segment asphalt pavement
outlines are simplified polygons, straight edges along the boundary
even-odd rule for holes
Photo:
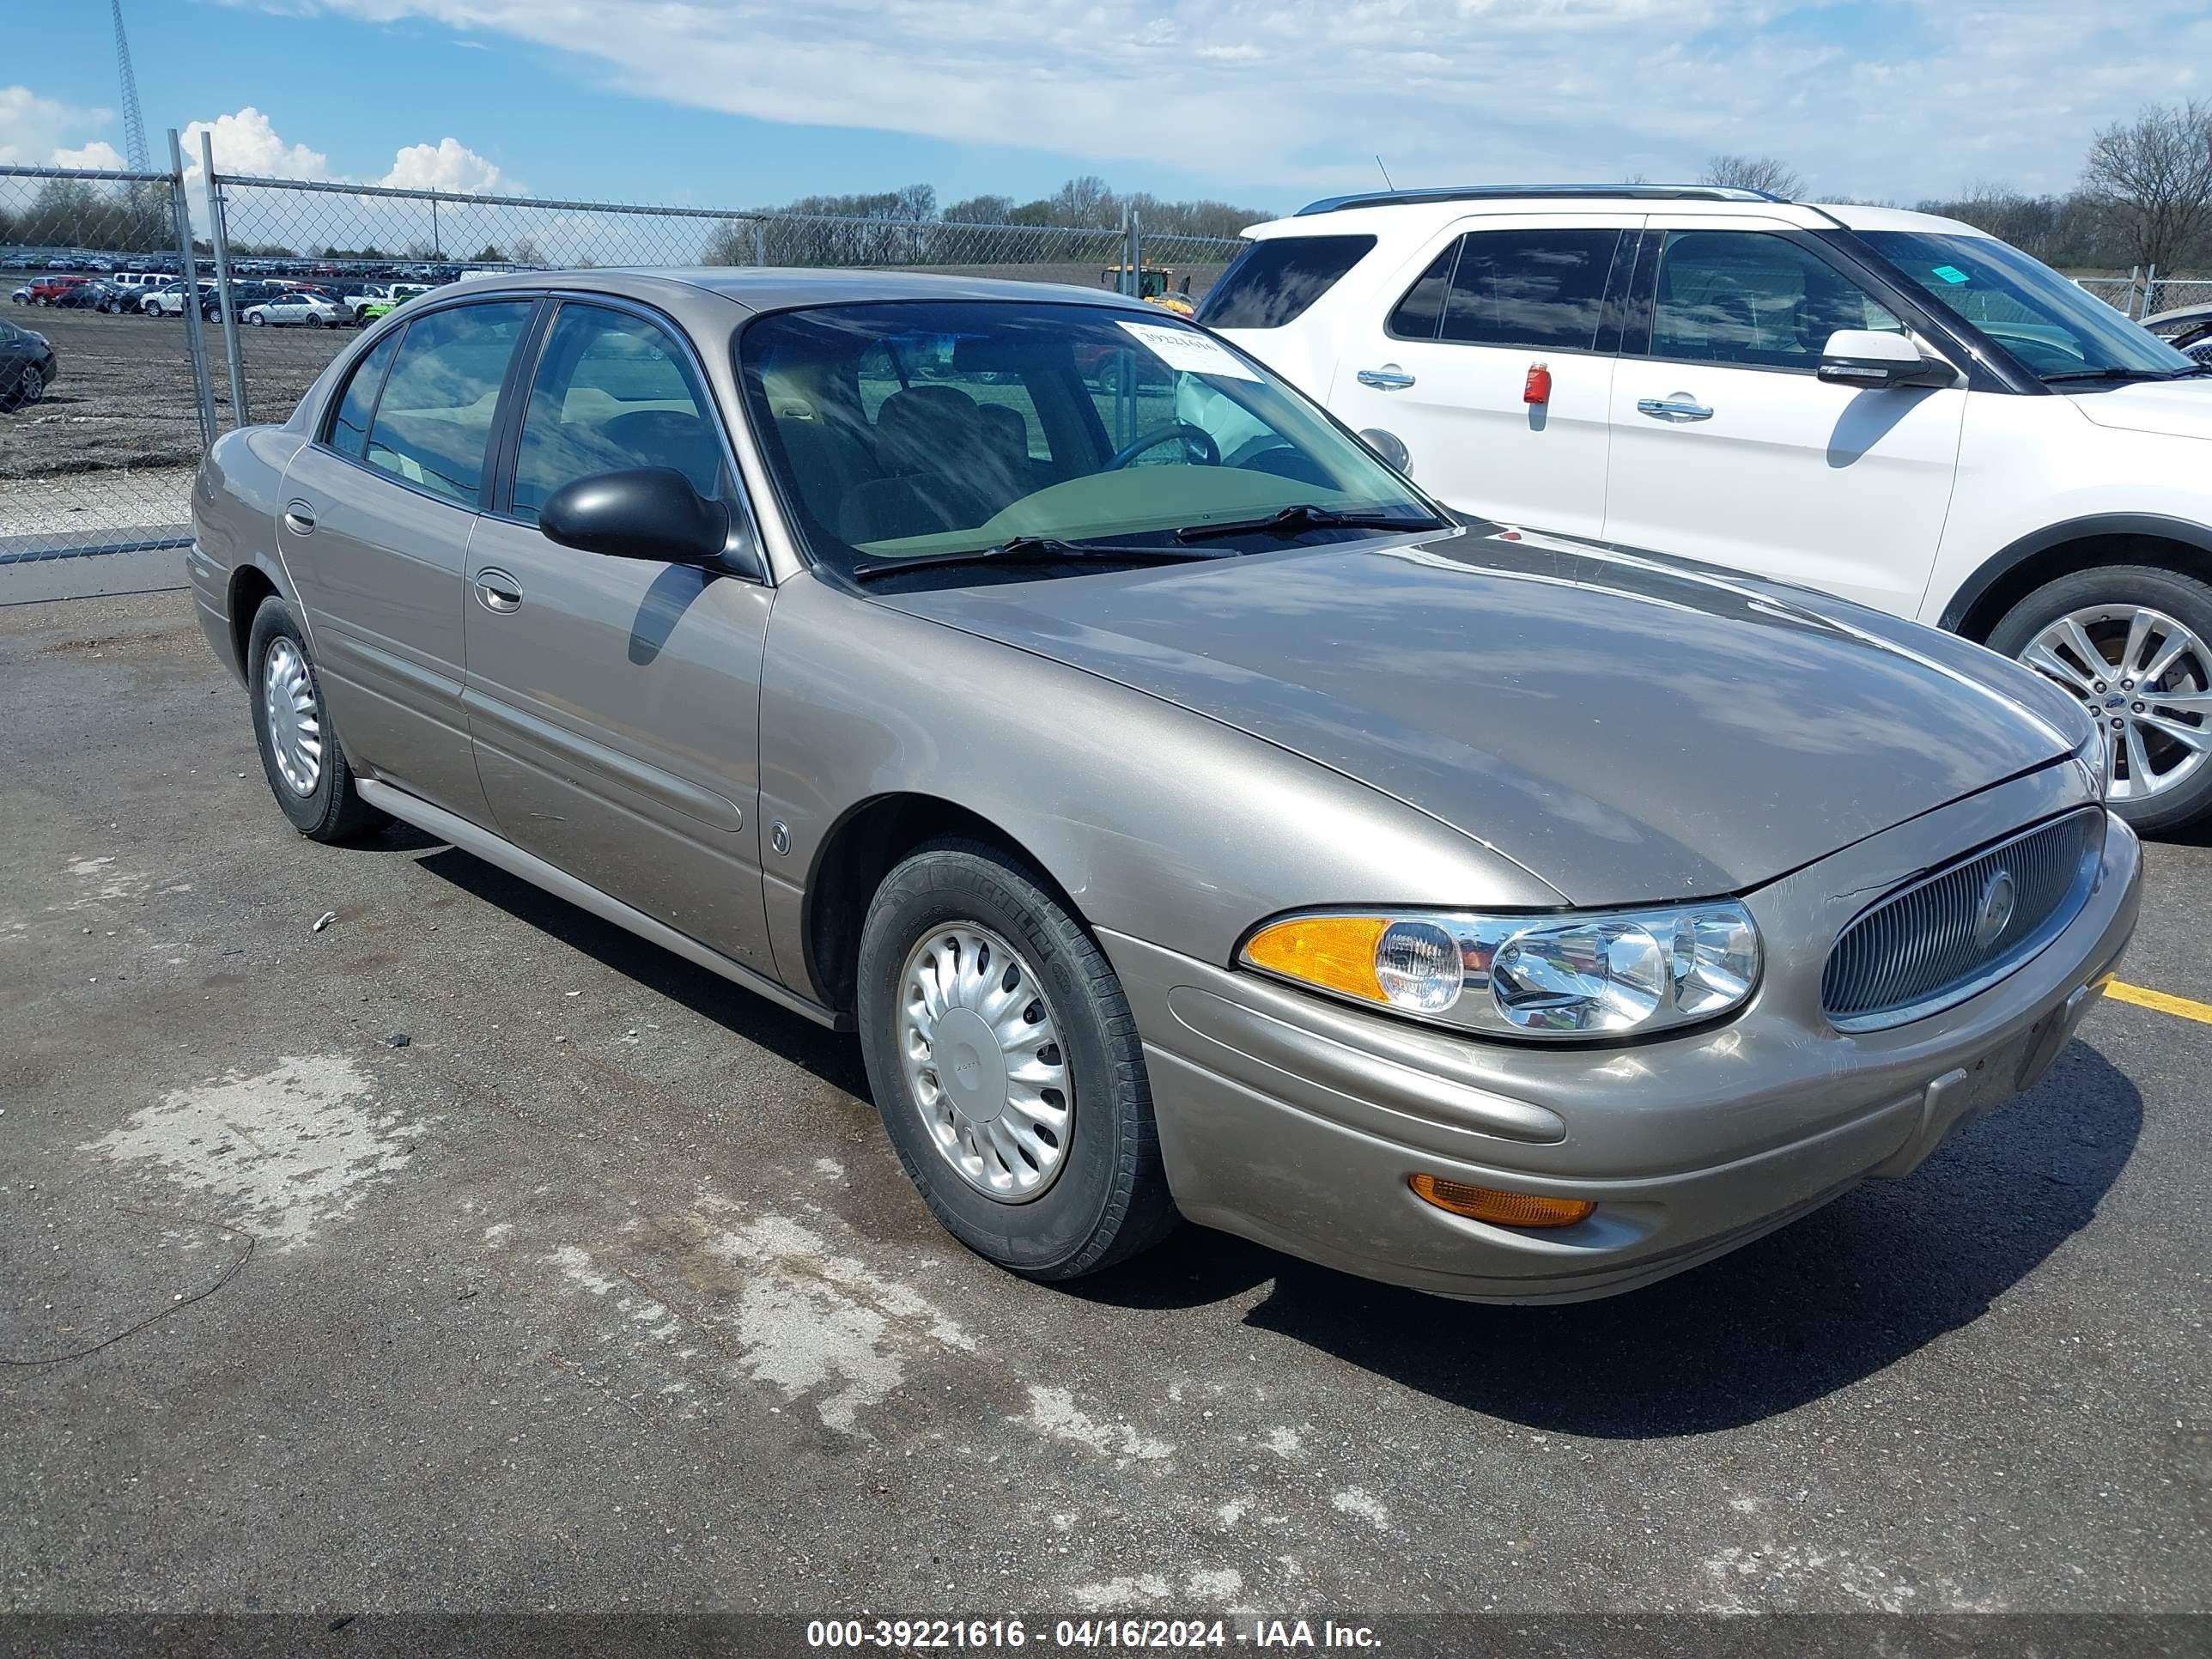
[[[1060,1289],[1027,1285],[972,1257],[933,1224],[884,1141],[854,1047],[409,829],[343,849],[300,839],[267,798],[242,692],[214,663],[179,593],[0,608],[0,1592],[10,1611],[726,1610],[817,1616],[1050,1611],[1176,1613],[2136,1611],[2212,1610],[2212,1024],[2107,1001],[2039,1090],[1965,1131],[1906,1182],[1874,1184],[1718,1263],[1612,1301],[1537,1310],[1464,1306],[1372,1285],[1196,1229],[1112,1274]],[[2212,1001],[2212,846],[2155,844],[2130,982]]]

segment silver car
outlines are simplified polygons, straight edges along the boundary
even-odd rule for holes
[[[980,1255],[1038,1279],[1077,1276],[1132,1255],[1185,1218],[1372,1277],[1476,1300],[1571,1300],[1637,1286],[1740,1246],[1870,1177],[1905,1176],[1959,1125],[2040,1079],[2114,969],[2138,911],[2138,844],[2100,803],[2098,735],[2078,704],[2036,677],[1960,639],[1776,583],[1451,517],[1364,443],[1247,356],[1159,308],[1091,291],[899,274],[589,271],[492,280],[415,300],[338,356],[286,423],[223,436],[198,478],[191,580],[210,641],[245,682],[270,786],[294,826],[331,840],[398,817],[813,1020],[858,1034],[887,1133],[930,1208]]]

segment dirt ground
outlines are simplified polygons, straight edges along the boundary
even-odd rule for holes
[[[48,337],[61,372],[40,404],[0,416],[0,480],[46,479],[74,474],[189,465],[198,459],[199,434],[184,326],[178,319],[18,307],[8,310],[9,320]],[[356,337],[350,330],[241,329],[247,381],[247,413],[256,420],[283,419],[324,366]],[[227,364],[220,326],[202,324],[219,422],[232,425]]]

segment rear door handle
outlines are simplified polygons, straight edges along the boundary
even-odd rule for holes
[[[1711,408],[1698,403],[1689,393],[1678,392],[1668,398],[1640,399],[1637,404],[1638,412],[1654,418],[1679,423],[1710,419],[1714,412]]]
[[[1415,384],[1415,376],[1402,371],[1397,364],[1390,363],[1379,368],[1362,369],[1357,372],[1357,379],[1360,384],[1372,388],[1387,390],[1409,387]]]
[[[487,568],[479,572],[475,580],[475,589],[482,603],[494,612],[508,613],[519,610],[523,596],[518,582],[511,574],[499,569]]]
[[[313,532],[316,525],[316,519],[310,504],[304,501],[295,499],[287,503],[283,514],[283,525],[295,534],[303,536]]]

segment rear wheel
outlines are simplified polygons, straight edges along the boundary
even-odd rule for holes
[[[257,743],[269,785],[284,814],[302,834],[321,842],[341,841],[384,820],[385,816],[362,799],[342,747],[331,726],[306,637],[288,603],[273,595],[264,601],[255,615],[249,638],[247,664]]]
[[[2048,678],[2084,702],[2102,733],[2108,805],[2140,832],[2170,831],[2212,813],[2212,586],[2179,573],[2154,567],[2123,565],[2078,570],[2030,593],[2001,620],[1987,643]]]
[[[0,409],[13,410],[37,404],[43,397],[45,384],[42,373],[35,365],[26,365],[12,385],[0,388]]]
[[[1047,1281],[1091,1273],[1150,1246],[1174,1227],[1136,1024],[1110,964],[1083,925],[1026,868],[983,843],[950,839],[924,847],[898,866],[879,887],[864,925],[859,962],[858,1021],[872,1087],[889,1135],[908,1175],[943,1225],[979,1254],[1014,1272]]]

